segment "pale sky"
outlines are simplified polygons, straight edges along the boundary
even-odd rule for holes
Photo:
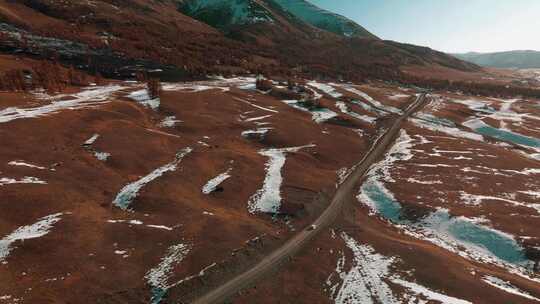
[[[345,16],[355,21],[382,39],[392,40],[426,46],[445,52],[489,52],[515,50],[540,50],[540,0],[308,0],[314,4]]]

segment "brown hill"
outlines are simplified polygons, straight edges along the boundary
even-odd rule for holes
[[[161,70],[162,76],[170,78],[201,77],[209,73],[233,74],[252,72],[287,75],[307,75],[336,78],[359,79],[367,77],[378,77],[391,78],[400,76],[399,67],[412,65],[427,66],[442,66],[462,71],[476,71],[478,67],[430,49],[360,36],[347,37],[315,27],[294,16],[271,0],[258,0],[254,2],[260,10],[264,10],[267,19],[259,18],[254,22],[231,24],[225,29],[218,29],[181,13],[182,1],[167,0],[159,1],[125,0],[87,1],[77,0],[71,1],[35,0],[13,1],[2,0],[0,4],[0,49],[4,52],[53,57],[91,71],[99,71],[108,76],[127,77],[136,69]]]

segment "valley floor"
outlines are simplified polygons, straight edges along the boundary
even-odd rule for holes
[[[255,78],[242,77],[190,83],[165,83],[160,99],[150,99],[142,83],[117,82],[102,86],[93,86],[61,95],[0,93],[0,271],[0,303],[188,303],[246,270],[308,226],[325,210],[341,182],[399,116],[415,101],[419,92],[380,82],[362,85],[308,81],[303,85],[316,96],[320,105],[312,108],[297,100],[285,100],[255,89]],[[535,100],[510,100],[465,96],[447,92],[430,92],[427,106],[407,120],[388,153],[357,184],[356,196],[348,197],[346,207],[337,220],[272,275],[232,297],[233,303],[532,303],[540,301],[540,229],[540,102]],[[285,89],[286,85],[273,82],[274,88]]]

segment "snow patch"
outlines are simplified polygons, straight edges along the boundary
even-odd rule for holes
[[[338,92],[337,92],[335,88],[329,84],[326,84],[320,83],[316,81],[311,81],[307,83],[308,85],[313,87],[327,94],[332,97],[337,99],[342,97],[344,95]]]
[[[242,137],[247,138],[258,137],[262,138],[265,137],[270,130],[273,130],[273,128],[258,128],[256,129],[243,131],[241,134]]]
[[[389,99],[395,100],[399,100],[411,97],[411,95],[405,94],[396,94],[389,96]]]
[[[409,136],[405,130],[401,130],[400,135],[393,146],[390,148],[385,157],[382,161],[372,166],[368,175],[371,176],[382,176],[385,181],[390,182],[395,182],[395,180],[391,177],[390,170],[394,163],[400,161],[404,161],[411,160],[414,156],[412,150],[415,144],[415,140],[410,136]]]
[[[413,178],[408,178],[407,181],[411,183],[415,183],[425,185],[443,184],[443,182],[439,180],[431,181],[423,181]]]
[[[482,135],[474,133],[461,130],[457,128],[434,123],[433,122],[429,122],[414,118],[409,118],[409,122],[410,121],[417,126],[431,131],[443,133],[451,136],[478,141],[484,141],[484,137]]]
[[[110,153],[104,152],[96,152],[98,151],[94,152],[94,155],[98,160],[103,161],[107,161],[108,159],[111,155]]]
[[[180,123],[182,123],[182,121],[177,119],[176,116],[167,116],[159,123],[159,127],[166,128],[172,128],[176,126]]]
[[[232,78],[214,77],[214,79],[207,81],[190,82],[182,83],[166,83],[161,86],[164,91],[187,91],[191,93],[195,93],[210,90],[219,90],[223,92],[229,92],[231,87],[236,87],[238,88],[251,90],[257,80],[253,77],[238,77]]]
[[[134,100],[139,103],[146,107],[153,109],[151,110],[156,110],[159,108],[160,104],[160,100],[161,99],[157,98],[152,99],[149,95],[149,93],[147,89],[141,89],[143,90],[139,90],[131,92],[127,97]]]
[[[10,161],[8,164],[8,165],[13,166],[22,166],[36,169],[43,170],[48,170],[47,168],[40,166],[35,165],[22,161]]]
[[[148,285],[152,287],[152,294],[151,304],[160,303],[162,298],[170,287],[169,282],[173,270],[188,254],[191,250],[191,246],[187,244],[179,244],[169,247],[166,255],[162,258],[160,263],[155,267],[151,269],[146,273],[145,278]]]
[[[460,193],[461,198],[465,204],[476,206],[481,205],[483,201],[487,200],[492,201],[499,201],[504,202],[510,204],[514,206],[522,207],[531,208],[535,210],[540,214],[540,204],[529,204],[510,199],[497,197],[493,196],[477,195],[469,194],[462,191]]]
[[[177,170],[178,166],[185,156],[192,152],[194,150],[191,148],[186,148],[178,152],[174,161],[156,169],[149,174],[138,180],[123,187],[117,195],[113,203],[116,206],[124,210],[128,210],[129,207],[132,202],[137,196],[141,188],[161,176],[165,173]]]
[[[336,101],[336,106],[344,113],[352,117],[370,124],[373,124],[377,119],[377,118],[365,115],[361,115],[357,113],[351,111],[345,103],[346,102],[339,101],[337,103]]]
[[[95,134],[83,143],[84,146],[90,146],[94,144],[100,136],[99,134]]]
[[[144,222],[139,220],[107,220],[108,223],[124,223],[124,224],[140,226],[144,225]],[[157,225],[147,224],[146,227],[151,228],[165,230],[170,231],[174,230],[174,228],[162,225]]]
[[[270,114],[271,115],[267,115],[256,117],[245,119],[244,122],[252,122],[266,119],[267,118],[274,116]]]
[[[234,97],[234,99],[241,102],[249,105],[253,107],[267,112],[274,113],[279,113],[278,111],[271,109],[260,106],[255,104],[251,102],[240,98]]]
[[[431,290],[417,283],[407,281],[403,279],[396,274],[391,274],[392,265],[399,260],[398,258],[385,256],[378,253],[370,246],[360,244],[350,236],[343,232],[341,236],[346,245],[353,254],[353,259],[351,268],[347,272],[345,269],[345,256],[343,253],[338,260],[335,273],[343,282],[333,284],[332,275],[328,278],[326,283],[330,288],[330,297],[337,304],[366,304],[383,303],[387,304],[400,303],[427,303],[422,299],[427,299],[433,301],[439,301],[446,304],[471,304],[470,302],[442,294]],[[388,281],[406,288],[407,292],[400,297],[397,297],[389,286]]]
[[[516,295],[532,300],[539,302],[540,302],[540,299],[537,298],[531,295],[530,294],[519,289],[508,282],[503,280],[496,277],[491,276],[487,275],[489,276],[484,276],[483,281],[492,286],[502,290],[508,293]]]
[[[232,170],[231,166],[227,171],[222,173],[210,180],[204,185],[202,189],[202,193],[207,195],[214,192],[219,186],[221,184],[232,176],[230,174]]]
[[[446,304],[472,304],[472,302],[467,301],[460,299],[448,296],[434,291],[418,284],[402,280],[394,277],[390,280],[394,283],[402,286],[406,288],[411,292],[417,295],[425,296],[429,301],[437,301]]]
[[[344,271],[344,256],[338,263],[336,271],[342,282],[341,286],[333,298],[335,304],[363,304],[374,303],[373,299],[380,303],[391,304],[400,302],[393,294],[393,292],[384,279],[389,275],[390,267],[394,261],[394,258],[389,258],[376,253],[370,246],[358,244],[353,238],[342,232],[341,236],[347,246],[353,252],[353,265],[349,271]]]
[[[326,108],[322,108],[314,110],[310,110],[302,106],[299,101],[295,100],[283,100],[283,102],[292,107],[301,111],[311,113],[312,115],[312,120],[319,124],[338,116],[338,114]]]
[[[43,95],[39,97],[53,101],[49,104],[40,107],[24,108],[11,107],[0,111],[0,123],[4,123],[19,119],[24,119],[41,117],[57,113],[63,110],[73,110],[98,106],[107,102],[113,93],[125,88],[125,87],[117,85],[110,85],[112,86],[92,87],[83,88],[83,91],[73,95],[62,94],[54,96]],[[68,97],[73,97],[72,99],[66,100],[62,100]]]
[[[397,108],[390,106],[385,105],[369,96],[369,95],[361,91],[350,85],[342,85],[341,87],[346,90],[352,93],[361,97],[371,104],[377,108],[382,110],[386,112],[397,114],[403,114],[403,111]]]
[[[4,261],[13,249],[13,244],[18,241],[24,241],[30,239],[39,238],[43,236],[47,235],[54,225],[61,220],[62,213],[58,213],[49,215],[42,218],[32,225],[20,227],[10,234],[0,240],[0,262]]]
[[[281,171],[285,164],[286,158],[285,154],[298,152],[303,149],[315,147],[315,145],[305,145],[305,146],[286,148],[262,150],[258,153],[269,158],[266,164],[266,176],[262,188],[257,191],[249,200],[248,205],[248,209],[250,213],[255,213],[259,212],[268,213],[278,213],[281,205],[281,201],[282,199],[280,190],[283,179]]]
[[[12,184],[46,184],[48,183],[40,179],[39,178],[26,176],[25,178],[19,179],[8,178],[4,177],[0,178],[0,186],[2,186]]]

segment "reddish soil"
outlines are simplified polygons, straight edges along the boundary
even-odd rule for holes
[[[158,265],[170,246],[181,243],[190,245],[190,251],[183,260],[171,268],[169,282],[175,283],[215,263],[219,265],[202,276],[172,288],[165,303],[175,303],[219,284],[252,264],[307,225],[320,214],[335,190],[338,170],[357,163],[371,146],[388,116],[380,118],[377,124],[367,124],[341,112],[332,97],[324,96],[319,103],[340,116],[320,124],[313,122],[311,113],[298,110],[271,96],[258,91],[240,89],[231,83],[229,92],[216,89],[194,92],[186,90],[163,91],[159,110],[153,111],[128,98],[126,94],[141,87],[128,84],[129,88],[118,92],[105,104],[91,108],[63,111],[38,118],[20,119],[0,124],[0,136],[7,149],[0,149],[0,177],[20,179],[31,175],[48,184],[0,184],[0,240],[22,226],[29,225],[46,215],[64,211],[62,219],[44,237],[15,242],[0,271],[0,296],[9,295],[27,303],[148,303],[151,293],[144,277],[148,271]],[[347,257],[345,268],[353,266],[351,253],[339,235],[343,230],[359,243],[371,246],[377,253],[397,259],[391,271],[438,292],[476,303],[530,303],[526,299],[495,288],[482,281],[482,276],[489,274],[503,279],[536,297],[540,295],[539,285],[497,267],[466,259],[427,242],[404,235],[399,229],[373,215],[352,196],[347,209],[332,229],[322,234],[303,251],[272,276],[234,298],[233,303],[332,303],[326,280],[334,271],[341,252]],[[404,130],[415,139],[419,134],[431,142],[415,146],[413,160],[395,163],[390,175],[399,182],[386,184],[401,203],[413,210],[442,207],[454,215],[487,218],[492,227],[525,239],[528,246],[538,246],[540,242],[536,210],[527,207],[538,200],[519,191],[535,191],[540,187],[535,176],[516,173],[540,167],[537,162],[508,147],[463,139],[420,128],[408,122]],[[303,146],[308,143],[317,146],[286,154],[281,191],[283,209],[300,211],[292,214],[288,224],[286,218],[248,212],[248,200],[264,184],[266,158],[258,153],[261,149]],[[143,187],[127,213],[111,203],[123,186],[174,160],[175,154],[186,146],[195,149],[182,160],[177,171],[166,173]],[[383,83],[355,86],[385,105],[405,108],[411,100],[389,98],[397,94],[415,94]],[[437,110],[427,109],[429,113],[461,123],[472,115],[467,107],[453,103],[443,103]],[[512,199],[521,202],[526,206],[516,206],[500,201],[485,200],[478,206],[464,204],[459,191],[478,195],[502,197],[509,193],[517,193]],[[232,176],[222,184],[223,191],[205,195],[200,190],[208,181],[230,167]],[[14,101],[0,107],[0,111],[11,106],[24,108],[44,104],[29,94],[9,94]],[[242,132],[259,127],[273,127],[262,141],[241,137]],[[91,148],[112,155],[105,161],[100,161],[82,144],[94,134],[100,135]],[[511,109],[538,116],[538,109],[530,103],[518,102]],[[182,122],[171,128],[159,127],[160,120],[173,115]],[[12,161],[22,161],[56,171],[8,165]],[[443,183],[428,185],[409,182],[409,178],[428,181],[439,180]],[[354,104],[347,103],[358,114],[377,116]],[[363,102],[362,98],[340,88],[335,89],[349,97]],[[388,283],[397,296],[404,292],[404,287]],[[451,167],[431,168],[417,165],[440,163]],[[264,240],[255,246],[245,242],[259,236]],[[113,222],[108,220],[138,220],[144,224]],[[443,151],[467,151],[461,155]],[[256,121],[270,124],[257,127]],[[255,121],[246,120],[271,115]],[[147,225],[171,227],[162,229]]]

